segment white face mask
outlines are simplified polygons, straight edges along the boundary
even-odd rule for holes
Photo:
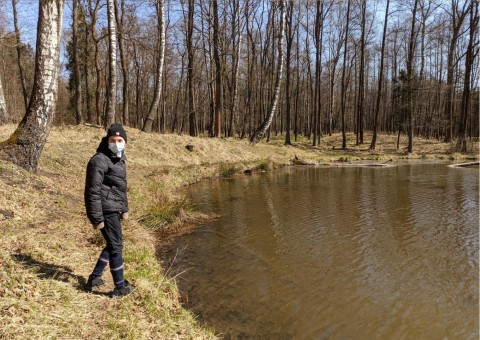
[[[121,157],[121,154],[124,149],[125,149],[125,143],[121,143],[117,142],[118,143],[109,143],[109,148],[112,152],[113,153],[117,155],[117,157]]]

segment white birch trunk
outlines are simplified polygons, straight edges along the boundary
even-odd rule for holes
[[[283,71],[283,44],[285,25],[285,0],[281,0],[279,4],[281,11],[281,19],[279,31],[280,31],[279,37],[277,71],[275,81],[275,88],[274,97],[270,109],[266,118],[262,124],[251,137],[250,140],[253,143],[257,143],[263,138],[271,124],[273,120],[277,105],[279,96],[280,90],[281,79]]]
[[[3,88],[1,78],[0,79],[0,125],[5,123],[7,120],[7,111]]]
[[[107,106],[106,123],[106,127],[108,127],[115,122],[116,94],[117,90],[116,82],[117,78],[116,73],[116,61],[117,47],[116,34],[115,17],[114,0],[107,0],[108,10],[108,25],[109,47],[109,80],[107,98]]]
[[[57,98],[59,60],[64,0],[42,0],[40,3],[37,36],[34,80],[32,93],[26,114],[13,134],[8,140],[0,144],[0,155],[9,159],[18,165],[30,171],[36,171],[41,153],[48,137],[55,113]]]
[[[160,42],[159,61],[158,61],[156,77],[157,79],[154,99],[151,106],[147,117],[144,123],[142,131],[147,132],[151,132],[154,119],[159,103],[162,91],[162,79],[164,63],[165,47],[165,37],[166,33],[165,31],[164,8],[164,0],[159,0],[158,3],[159,9],[158,18],[158,22],[160,34]]]

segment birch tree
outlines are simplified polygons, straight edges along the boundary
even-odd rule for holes
[[[271,124],[273,120],[278,102],[279,95],[280,91],[281,80],[283,69],[283,45],[285,26],[285,6],[286,8],[285,0],[280,0],[278,4],[280,8],[280,21],[278,48],[278,57],[276,75],[275,80],[274,95],[268,113],[265,119],[258,129],[253,133],[250,139],[251,143],[258,143],[265,135]]]
[[[41,0],[39,4],[39,12],[37,36],[34,80],[32,94],[26,114],[11,137],[0,144],[0,156],[13,162],[29,171],[36,171],[42,151],[48,137],[55,113],[57,98],[59,63],[60,48],[64,0]]]
[[[154,98],[152,103],[148,114],[145,120],[142,131],[147,132],[151,132],[154,119],[159,103],[162,92],[162,79],[164,62],[165,50],[165,31],[164,8],[164,0],[159,0],[157,4],[158,11],[157,15],[158,19],[159,40],[159,46],[160,48],[156,72],[156,84],[154,94]]]

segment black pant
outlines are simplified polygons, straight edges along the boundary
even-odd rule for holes
[[[104,214],[104,228],[101,229],[101,233],[106,241],[106,249],[110,255],[115,256],[118,254],[121,255],[123,249],[122,234],[122,230],[119,215],[118,213],[114,213],[110,214]]]

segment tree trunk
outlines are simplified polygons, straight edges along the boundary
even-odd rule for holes
[[[408,126],[408,153],[413,153],[413,136],[414,124],[413,119],[415,107],[414,102],[414,89],[413,89],[415,80],[413,73],[413,61],[415,50],[415,31],[416,13],[418,5],[419,0],[415,0],[413,9],[412,14],[412,19],[410,35],[409,42],[408,54],[406,63],[407,73],[407,88],[408,98],[407,96],[408,104],[407,110]]]
[[[25,108],[26,111],[28,108],[28,93],[26,88],[25,77],[25,72],[23,66],[21,55],[22,50],[22,46],[18,24],[18,17],[16,8],[16,4],[18,0],[12,0],[12,5],[14,21],[14,26],[16,38],[16,43],[17,59],[19,70],[23,96]]]
[[[447,72],[445,100],[446,98],[444,116],[446,123],[445,142],[451,142],[453,135],[453,97],[454,91],[453,87],[454,83],[455,52],[458,39],[460,35],[463,22],[468,11],[467,6],[468,1],[464,1],[464,6],[462,10],[458,9],[459,0],[451,0],[452,20],[452,33],[447,60]]]
[[[286,129],[285,144],[291,145],[291,138],[290,134],[291,126],[291,89],[290,91],[291,83],[291,57],[293,38],[293,18],[294,2],[293,0],[289,0],[288,5],[286,19],[286,46],[286,76],[285,85],[286,107]]]
[[[364,143],[364,128],[365,96],[365,87],[364,83],[365,73],[365,50],[366,40],[365,36],[366,34],[365,30],[366,22],[366,14],[367,0],[361,0],[362,6],[361,33],[360,44],[360,56],[359,79],[358,88],[357,111],[357,145]]]
[[[315,146],[317,145],[317,140],[320,133],[318,126],[320,126],[321,108],[321,95],[320,91],[321,87],[321,52],[322,48],[320,40],[321,30],[323,31],[323,24],[321,20],[323,13],[323,0],[317,0],[316,3],[315,30],[314,34],[315,38],[315,46],[316,50],[315,57],[315,85],[314,104],[313,129],[313,138],[312,145]]]
[[[117,79],[116,72],[116,56],[117,52],[116,31],[115,19],[114,0],[107,0],[108,22],[108,39],[109,71],[108,85],[107,100],[107,107],[106,122],[105,126],[108,127],[115,122],[116,100],[116,92],[117,88],[116,83]]]
[[[193,41],[194,9],[194,0],[188,0],[188,10],[187,31],[186,40],[188,61],[187,72],[188,93],[189,115],[189,134],[192,136],[196,136],[198,132],[196,122],[195,102],[194,97],[193,74],[194,60]]]
[[[221,137],[221,119],[223,108],[222,81],[222,65],[221,65],[219,49],[220,49],[219,42],[219,29],[218,6],[218,0],[213,0],[213,14],[214,18],[213,29],[213,46],[215,66],[215,98],[214,131],[215,137]]]
[[[164,0],[158,0],[157,6],[158,8],[157,17],[158,17],[159,43],[160,48],[159,55],[159,59],[157,65],[156,80],[156,84],[154,94],[154,98],[152,103],[148,114],[144,123],[143,130],[145,132],[151,132],[153,123],[160,99],[162,91],[162,86],[163,84],[162,79],[164,62],[165,48],[165,31],[164,8]]]
[[[294,139],[297,143],[299,119],[300,103],[300,48],[300,41],[299,36],[300,38],[299,24],[297,24],[296,29],[296,80],[295,101],[295,105],[294,128]],[[302,11],[301,10],[301,4],[299,4],[298,12]]]
[[[280,7],[281,13],[280,29],[278,48],[278,52],[277,71],[275,81],[275,90],[273,99],[267,116],[259,128],[255,132],[251,137],[250,140],[253,143],[258,143],[262,139],[269,128],[273,120],[279,96],[281,80],[283,68],[283,44],[285,24],[285,0],[280,0],[278,3]]]
[[[116,22],[118,29],[118,38],[120,57],[122,70],[123,82],[122,92],[123,102],[123,124],[129,126],[129,85],[130,81],[129,76],[129,62],[127,53],[125,49],[124,35],[125,25],[125,0],[121,0],[121,16],[119,13],[117,0],[114,1],[115,9],[115,14]]]
[[[87,119],[88,123],[92,123],[93,119],[92,115],[91,104],[89,86],[89,78],[90,80],[89,73],[89,64],[90,56],[89,33],[89,25],[85,25],[85,65],[84,71],[85,83],[85,94],[87,110]]]
[[[6,103],[4,95],[4,89],[3,91],[2,81],[0,77],[0,125],[2,125],[6,123],[8,118],[7,111]]]
[[[64,0],[45,0],[40,2],[37,35],[34,82],[31,97],[26,114],[15,131],[7,141],[0,143],[0,151],[2,158],[6,158],[29,171],[36,171],[42,151],[48,137],[55,113],[57,97],[59,61]]]
[[[315,77],[315,97],[313,127],[314,136],[313,137],[313,146],[319,144],[322,133],[321,121],[322,103],[321,93],[322,75],[322,64],[321,60],[323,47],[323,37],[324,19],[332,6],[331,2],[326,10],[324,7],[324,0],[317,0],[316,3],[315,32],[314,31],[315,39],[316,54]]]
[[[475,31],[478,26],[479,21],[478,10],[479,3],[478,0],[471,0],[470,5],[469,42],[467,48],[465,62],[465,70],[461,108],[461,113],[459,125],[457,131],[457,139],[456,150],[463,152],[467,152],[466,134],[467,128],[467,120],[469,109],[472,66],[474,65],[474,48],[476,43],[475,40]]]
[[[84,124],[82,113],[82,97],[81,82],[80,63],[78,55],[79,50],[78,41],[78,9],[79,5],[78,0],[73,0],[73,10],[72,14],[73,18],[73,27],[72,31],[73,47],[73,55],[75,87],[75,116],[77,124]]]
[[[386,5],[384,21],[384,26],[383,30],[381,50],[380,61],[380,65],[378,85],[377,92],[375,109],[374,124],[373,135],[370,147],[371,150],[375,150],[377,137],[378,121],[381,99],[381,95],[383,79],[384,68],[384,64],[385,44],[386,38],[389,9],[390,0],[387,0]]]
[[[341,98],[341,113],[342,145],[342,149],[345,150],[346,148],[346,136],[345,121],[346,89],[346,82],[345,78],[346,74],[347,52],[348,36],[349,32],[350,10],[350,1],[347,1],[346,25],[345,32],[344,48],[343,63],[342,73]]]
[[[99,57],[99,44],[100,38],[97,37],[96,29],[95,27],[98,16],[98,11],[100,4],[100,0],[96,0],[94,9],[92,6],[92,0],[88,0],[89,11],[91,19],[90,29],[94,43],[94,52],[95,64],[96,76],[95,99],[96,121],[96,125],[102,125],[102,111],[100,106],[100,102],[101,90],[100,91],[101,83],[101,73]]]
[[[232,57],[233,61],[232,74],[232,79],[231,110],[230,119],[227,136],[232,138],[233,132],[235,119],[234,118],[237,113],[238,107],[238,84],[239,62],[242,39],[241,19],[240,6],[240,1],[236,0],[234,5],[233,14],[234,12],[232,23],[232,39],[234,47],[234,52]],[[235,39],[237,33],[238,31],[238,40]],[[234,27],[237,26],[237,29]]]

